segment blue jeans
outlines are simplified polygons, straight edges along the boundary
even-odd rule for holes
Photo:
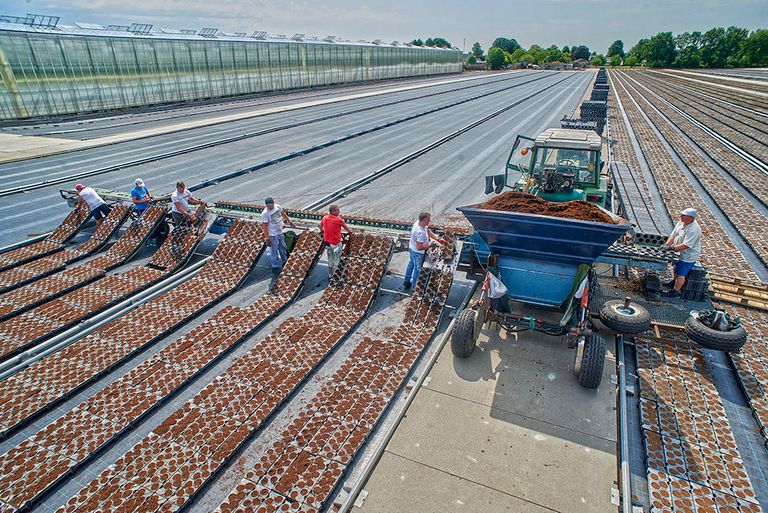
[[[271,267],[274,269],[280,269],[285,261],[287,260],[287,249],[285,239],[283,234],[275,236],[270,236],[269,238],[271,242],[270,251],[270,255]]]
[[[413,284],[415,286],[418,279],[419,272],[424,260],[425,253],[420,253],[409,249],[410,260],[406,269],[405,277],[404,282]]]

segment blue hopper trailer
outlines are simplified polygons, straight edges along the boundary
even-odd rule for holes
[[[451,346],[455,357],[466,358],[473,352],[480,329],[487,322],[496,322],[500,328],[511,332],[532,330],[564,338],[570,347],[576,350],[574,369],[580,384],[587,388],[597,388],[601,381],[605,352],[605,341],[592,326],[589,315],[590,284],[594,281],[594,264],[602,254],[631,228],[625,223],[615,224],[577,220],[543,215],[481,209],[479,204],[458,208],[474,228],[462,256],[462,262],[482,267],[485,281],[481,299],[458,315],[452,335]],[[644,308],[627,302],[613,306],[615,313],[628,323],[629,331],[642,332],[650,326],[650,318]],[[548,322],[532,313],[539,309],[563,312],[559,322]],[[526,315],[513,312],[511,306],[515,303],[526,305]]]

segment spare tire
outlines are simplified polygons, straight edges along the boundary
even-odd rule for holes
[[[747,339],[747,334],[745,329],[741,326],[728,331],[720,331],[709,327],[702,323],[698,318],[691,316],[686,321],[684,328],[687,335],[690,339],[705,348],[721,351],[730,352],[738,351],[745,343]]]
[[[603,324],[610,329],[616,332],[630,335],[643,333],[651,328],[651,318],[649,312],[642,306],[635,302],[631,302],[628,306],[625,307],[625,300],[611,300],[605,302],[601,307],[599,312],[600,318]]]

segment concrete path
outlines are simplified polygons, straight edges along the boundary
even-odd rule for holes
[[[595,392],[579,387],[571,369],[573,354],[558,338],[526,333],[519,337],[483,330],[476,351],[466,360],[454,359],[448,343],[430,374],[428,385],[420,390],[365,488],[369,492],[360,511],[367,513],[534,512],[547,511],[570,512],[617,512],[609,497],[616,478],[615,390],[609,379],[614,367],[613,354],[607,357],[602,386]]]

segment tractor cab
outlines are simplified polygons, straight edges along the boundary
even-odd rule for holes
[[[553,128],[544,131],[535,138],[518,135],[506,163],[505,174],[487,178],[486,193],[501,192],[506,187],[536,195],[548,201],[561,202],[576,200],[586,200],[606,208],[607,179],[600,176],[602,141],[594,131]]]

